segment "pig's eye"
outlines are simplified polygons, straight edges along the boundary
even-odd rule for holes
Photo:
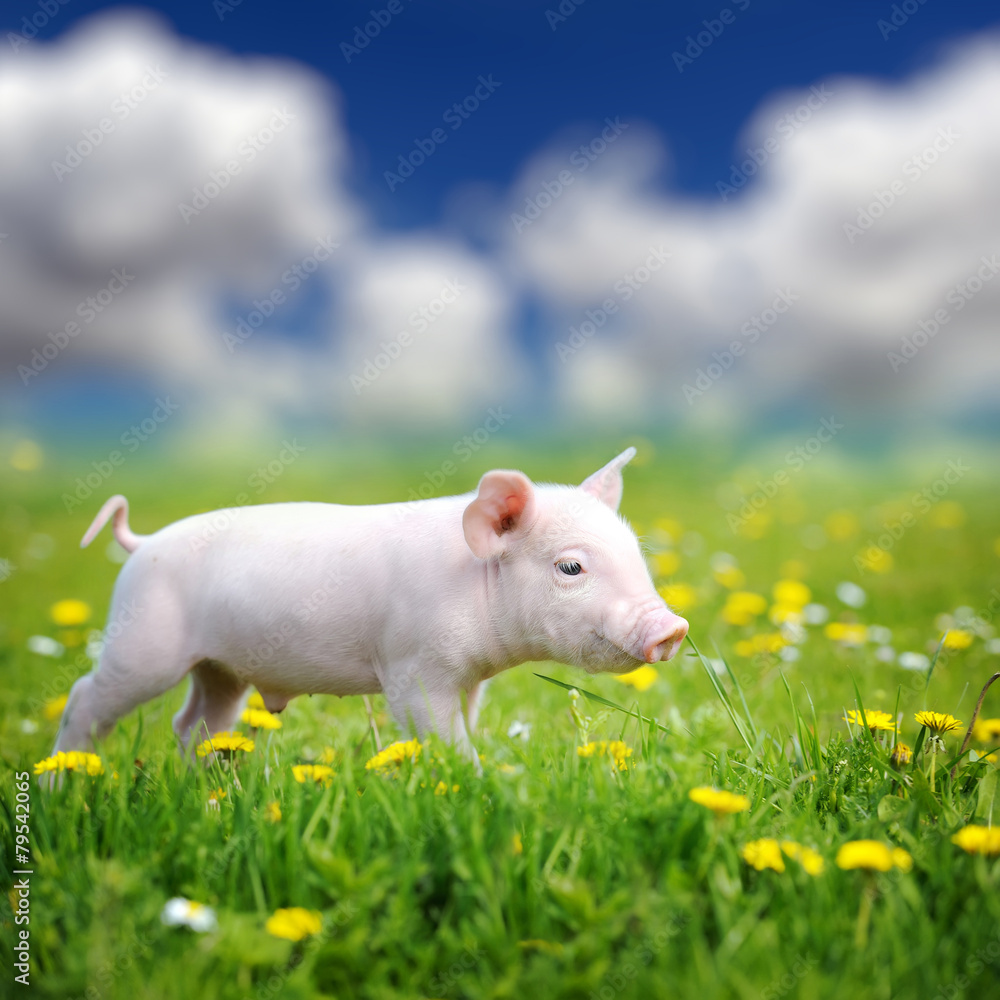
[[[556,564],[558,569],[563,573],[569,576],[575,576],[581,573],[582,568],[579,562],[573,561],[563,561]]]

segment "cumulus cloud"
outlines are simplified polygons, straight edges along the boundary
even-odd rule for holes
[[[750,120],[714,197],[681,197],[661,181],[668,153],[654,129],[612,118],[532,156],[495,211],[475,202],[476,251],[443,229],[401,236],[379,232],[345,182],[350,156],[335,86],[299,64],[230,54],[177,37],[152,15],[113,13],[86,20],[52,43],[33,42],[0,67],[0,127],[6,140],[0,180],[0,398],[7,407],[61,385],[58,374],[114,370],[174,389],[223,435],[289,416],[391,426],[459,420],[519,399],[537,415],[624,422],[672,415],[698,422],[793,405],[852,407],[918,403],[946,412],[995,405],[1000,281],[995,281],[1000,225],[1000,104],[1000,43],[992,37],[966,42],[932,68],[895,84],[843,77],[775,96]]]
[[[950,411],[992,402],[1000,361],[995,331],[1000,314],[1000,281],[993,281],[1000,228],[1000,192],[992,180],[1000,164],[1000,44],[993,39],[965,44],[931,71],[894,85],[844,78],[773,98],[749,123],[734,164],[719,177],[718,200],[673,197],[654,184],[663,154],[649,134],[628,134],[569,182],[528,226],[505,225],[506,252],[551,313],[554,371],[563,395],[572,399],[601,397],[603,411],[615,406],[628,413],[674,410],[702,416],[737,407],[779,406],[804,394],[850,406],[920,400]],[[565,151],[548,151],[531,163],[511,194],[510,210],[517,214],[567,167]],[[650,247],[668,249],[671,260],[625,299],[614,290],[640,267]],[[619,309],[574,352],[560,349],[605,299]],[[616,358],[617,379],[606,378],[606,354]],[[732,342],[746,349],[741,357],[731,358]]]

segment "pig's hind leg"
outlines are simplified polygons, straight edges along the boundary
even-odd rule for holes
[[[93,739],[106,737],[117,721],[138,706],[166,692],[179,683],[190,668],[190,661],[185,659],[180,640],[172,641],[170,637],[181,633],[170,626],[179,624],[166,602],[157,602],[157,628],[149,628],[151,618],[138,619],[126,626],[122,626],[107,639],[95,670],[77,680],[71,690],[53,752],[92,749]]]
[[[225,665],[205,658],[196,664],[191,671],[191,685],[186,703],[173,719],[174,731],[186,748],[219,732],[231,730],[241,712],[248,685]]]

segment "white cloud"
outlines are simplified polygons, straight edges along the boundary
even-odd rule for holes
[[[618,356],[618,377],[604,384],[603,410],[612,398],[623,411],[634,410],[637,397],[659,408],[692,411],[681,388],[733,341],[746,342],[739,329],[768,306],[779,289],[798,299],[712,387],[713,410],[723,398],[733,406],[780,404],[818,384],[820,396],[843,402],[920,400],[950,410],[985,401],[1000,369],[994,330],[1000,317],[1000,281],[989,283],[961,308],[946,296],[1000,250],[1000,191],[993,180],[1000,165],[1000,48],[994,40],[964,45],[934,70],[894,86],[847,78],[769,101],[750,125],[740,148],[748,150],[719,181],[751,175],[736,198],[732,186],[716,201],[683,199],[655,190],[650,182],[660,162],[647,136],[626,136],[519,234],[505,226],[507,251],[552,313],[555,342],[607,295],[653,244],[672,251],[671,264],[651,278],[577,357],[601,344]],[[940,307],[950,316],[940,335],[894,373],[887,355]],[[550,151],[530,165],[510,200],[512,210],[565,164],[565,156]],[[556,370],[565,394],[575,398],[598,389],[593,377],[602,367],[570,359]],[[858,214],[875,201],[871,221]]]

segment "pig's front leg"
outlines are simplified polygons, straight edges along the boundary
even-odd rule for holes
[[[415,664],[397,664],[390,672],[383,689],[394,717],[402,729],[415,733],[420,738],[433,731],[451,743],[480,768],[478,755],[470,740],[463,715],[459,689],[437,677],[430,677]]]

